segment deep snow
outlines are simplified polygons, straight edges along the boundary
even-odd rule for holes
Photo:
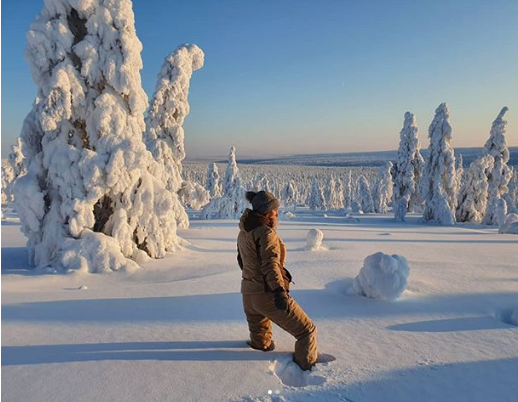
[[[251,350],[244,345],[248,335],[239,293],[240,272],[235,259],[237,220],[191,221],[191,228],[178,233],[191,244],[182,252],[146,263],[144,268],[130,273],[50,275],[35,275],[28,267],[25,240],[14,217],[8,211],[2,225],[2,398],[6,401],[271,401],[515,401],[518,397],[518,327],[510,324],[518,305],[518,237],[499,233],[497,228],[471,224],[446,227],[419,224],[417,215],[410,214],[406,223],[398,223],[390,216],[361,215],[359,221],[297,209],[295,218],[280,223],[279,232],[288,249],[287,264],[295,279],[292,294],[318,326],[320,350],[335,355],[337,360],[305,373],[293,369],[289,355],[293,348],[293,338],[275,327],[276,351],[267,353]],[[399,300],[392,302],[347,295],[347,290],[362,266],[364,258],[379,251],[406,256],[412,269],[407,288]],[[328,252],[316,253],[305,250],[306,234],[312,228],[323,229]]]

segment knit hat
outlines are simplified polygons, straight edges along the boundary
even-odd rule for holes
[[[251,191],[246,193],[246,198],[252,205],[254,211],[262,215],[266,215],[269,211],[280,208],[279,202],[272,193],[265,191],[253,192]]]

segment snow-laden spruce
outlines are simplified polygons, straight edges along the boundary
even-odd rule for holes
[[[329,175],[328,179],[327,184],[324,191],[325,205],[325,210],[337,210],[343,208],[343,190],[339,189],[339,185],[336,181],[334,175]]]
[[[311,210],[326,210],[325,200],[325,196],[322,187],[321,187],[317,178],[315,178],[312,183],[312,185],[307,203],[307,204]]]
[[[518,213],[518,167],[514,167],[512,170],[513,172],[510,180],[508,184],[508,191],[504,197],[507,203],[508,211],[514,213]]]
[[[295,182],[293,179],[289,180],[287,185],[285,186],[281,196],[281,199],[284,201],[286,208],[290,208],[291,206],[295,211],[296,205],[297,191]]]
[[[229,153],[228,162],[225,173],[223,187],[223,194],[230,194],[234,185],[235,185],[236,180],[239,176],[239,171],[236,160],[236,150],[235,146],[232,146]]]
[[[144,120],[147,98],[142,88],[140,75],[142,46],[136,35],[132,5],[129,0],[111,1],[48,0],[27,33],[28,45],[26,55],[38,93],[33,108],[26,119],[20,136],[26,174],[17,180],[14,187],[15,203],[22,222],[22,229],[28,240],[30,262],[38,266],[60,265],[67,269],[81,268],[90,272],[134,268],[136,263],[128,259],[143,260],[144,256],[161,257],[178,247],[174,214],[175,204],[171,194],[153,174],[157,164],[143,142]]]
[[[363,266],[354,281],[350,293],[366,296],[372,298],[387,300],[396,300],[405,291],[409,274],[409,267],[406,258],[400,255],[390,255],[379,252],[365,258]]]
[[[459,222],[472,222],[481,223],[486,210],[488,195],[488,183],[487,178],[490,172],[493,168],[494,160],[491,156],[487,155],[478,158],[470,164],[469,168],[465,171],[462,185],[458,197],[458,204],[456,212],[456,220]]]
[[[388,212],[390,204],[393,194],[393,186],[392,175],[393,165],[391,162],[387,162],[384,166],[380,167],[377,179],[374,186],[373,195],[374,211],[377,213],[385,214]]]
[[[325,249],[322,244],[323,244],[324,235],[323,231],[319,229],[313,228],[308,231],[306,238],[306,250],[311,251],[317,251]]]
[[[206,185],[205,187],[209,193],[210,199],[218,198],[222,196],[222,187],[220,181],[219,171],[216,163],[210,163],[208,167],[206,181]]]
[[[186,229],[189,225],[188,217],[182,204],[178,199],[177,194],[182,185],[182,162],[185,157],[183,122],[190,111],[188,100],[190,82],[193,72],[201,68],[204,62],[204,53],[197,45],[186,44],[179,47],[166,58],[159,73],[156,86],[145,121],[146,123],[145,141],[147,148],[152,154],[156,161],[155,168],[152,172],[156,178],[162,182],[171,193],[175,204],[173,210],[178,227]]]
[[[490,136],[484,147],[485,154],[493,157],[494,161],[493,168],[489,176],[489,196],[483,223],[489,225],[496,224],[496,208],[499,199],[503,198],[508,191],[508,184],[513,174],[507,164],[509,160],[509,151],[506,142],[505,135],[506,131],[505,127],[507,122],[504,118],[505,113],[509,110],[505,106],[499,114],[493,123],[490,132]]]
[[[347,210],[351,208],[352,200],[352,174],[351,170],[349,170],[346,175],[344,182],[343,190],[344,196],[343,195],[344,201],[344,208]]]
[[[224,194],[220,197],[212,199],[202,210],[200,215],[200,219],[236,219],[240,218],[246,208],[251,207],[245,197],[246,190],[242,184],[236,160],[236,150],[233,145],[230,150],[224,181]]]
[[[459,185],[457,179],[454,150],[450,143],[452,138],[452,128],[449,119],[449,111],[446,103],[442,103],[435,111],[435,116],[429,128],[429,137],[430,143],[422,180],[422,195],[425,205],[423,216],[424,222],[434,222],[443,225],[454,225],[457,197]]]
[[[374,204],[370,187],[368,182],[364,175],[361,175],[359,179],[359,185],[358,202],[360,203],[363,213],[374,213]]]
[[[420,147],[418,137],[419,132],[414,114],[410,112],[406,112],[404,118],[404,124],[400,134],[400,140],[397,159],[395,166],[394,193],[394,207],[395,219],[404,222],[407,212],[422,212],[422,203],[419,190],[422,172],[424,165],[424,160],[420,152]]]
[[[2,171],[1,175],[2,183],[2,203],[12,203],[13,199],[13,186],[16,179],[26,173],[23,163],[22,143],[20,138],[18,138],[15,144],[11,146],[11,151],[8,157],[7,163],[2,165]]]

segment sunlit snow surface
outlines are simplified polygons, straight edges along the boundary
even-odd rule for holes
[[[275,326],[276,351],[265,353],[246,348],[248,333],[239,294],[240,274],[236,259],[237,220],[200,221],[191,218],[191,229],[179,233],[188,242],[185,251],[149,262],[133,273],[51,275],[36,274],[27,266],[27,253],[15,214],[5,209],[2,224],[2,400],[9,401],[317,401],[516,401],[518,396],[518,326],[514,325],[518,303],[517,235],[498,234],[498,228],[470,224],[447,227],[420,224],[418,215],[409,215],[406,223],[396,223],[391,216],[361,215],[354,219],[296,209],[290,221],[281,221],[278,230],[288,249],[287,266],[296,281],[291,293],[318,326],[320,350],[337,357],[336,361],[319,365],[311,372],[301,373],[291,361],[294,339]],[[384,301],[346,294],[367,256],[379,252],[406,256],[411,270],[406,290],[396,302]],[[316,228],[324,231],[327,253],[305,251],[307,231]]]

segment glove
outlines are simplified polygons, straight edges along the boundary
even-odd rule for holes
[[[274,303],[276,308],[282,311],[289,312],[289,302],[288,304],[289,299],[287,294],[284,289],[280,288],[277,288],[274,292]]]

